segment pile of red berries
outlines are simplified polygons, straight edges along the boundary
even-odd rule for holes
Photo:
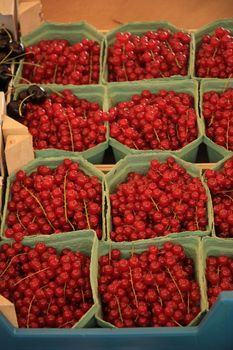
[[[37,169],[28,176],[24,171],[17,171],[15,180],[10,187],[10,199],[7,206],[8,212],[6,219],[7,228],[5,231],[5,236],[20,241],[24,236],[40,234],[49,234],[66,232],[90,228],[95,230],[100,239],[102,235],[102,184],[96,176],[88,176],[79,168],[79,164],[68,159],[66,159],[54,169],[42,165],[37,167]]]
[[[233,36],[230,30],[222,27],[215,28],[214,35],[203,35],[200,45],[197,49],[196,62],[196,74],[198,77],[202,77],[225,78],[232,77],[233,73]]]
[[[224,238],[233,238],[233,157],[226,161],[222,169],[218,171],[212,170],[206,170],[205,175],[206,181],[207,179],[207,184],[211,192],[212,199],[214,212],[214,220],[215,228],[217,236]]]
[[[152,93],[148,90],[144,90],[140,95],[133,95],[131,100],[118,103],[115,107],[110,108],[109,112],[110,132],[111,137],[131,148],[145,150],[151,149],[172,150],[176,150],[185,146],[197,138],[198,134],[197,123],[197,116],[194,107],[194,101],[193,97],[187,93],[177,93],[174,91],[168,91],[162,90],[157,93]]]
[[[41,40],[36,44],[26,48],[26,58],[27,64],[24,64],[23,68],[22,81],[24,83],[30,82],[44,84],[53,83],[66,85],[67,84],[79,85],[84,84],[96,84],[99,82],[100,60],[100,43],[85,38],[85,39],[72,45],[66,40],[61,40],[57,39],[51,40]]]
[[[206,130],[206,135],[213,141],[229,150],[233,151],[233,88],[229,88],[221,93],[210,91],[203,94],[202,114],[203,114],[205,120]]]
[[[120,250],[114,249],[107,255],[100,257],[99,284],[99,291],[102,303],[103,318],[117,327],[155,327],[166,326],[168,327],[188,325],[197,315],[200,311],[200,291],[198,283],[195,280],[195,274],[193,260],[186,256],[184,249],[179,245],[167,241],[160,250],[154,245],[149,247],[147,250],[139,254],[133,252],[129,258],[122,258]]]
[[[113,45],[108,48],[108,81],[112,82],[113,81],[129,81],[165,77],[169,77],[175,75],[187,75],[188,69],[190,45],[191,38],[189,34],[179,31],[174,33],[167,29],[159,29],[156,31],[148,31],[140,36],[127,32],[118,32],[116,35],[116,39]]]
[[[23,124],[27,126],[33,137],[34,149],[41,149],[54,148],[69,151],[75,151],[80,152],[93,147],[106,140],[106,127],[104,124],[107,118],[107,114],[103,112],[98,103],[79,98],[73,94],[70,90],[64,90],[63,92],[58,94],[54,93],[50,95],[40,104],[31,102],[26,103],[26,107],[23,113]]]
[[[157,160],[152,160],[149,170],[145,175],[133,172],[128,174],[126,181],[118,185],[115,193],[110,194],[112,225],[111,239],[115,241],[134,241],[134,240],[151,238],[184,231],[193,231],[198,230],[205,231],[208,223],[207,212],[207,195],[200,178],[189,175],[185,169],[175,161],[173,157],[168,157],[166,163],[161,163]]]
[[[90,258],[79,252],[74,252],[69,249],[65,249],[59,254],[54,247],[48,247],[42,243],[37,243],[34,249],[19,243],[14,243],[13,245],[3,244],[0,249],[0,294],[11,301],[15,305],[19,327],[28,328],[71,328],[90,308],[93,304],[92,292],[90,282]]]
[[[209,256],[206,261],[206,274],[207,284],[208,288],[207,289],[209,305],[211,307],[216,301],[219,294],[223,291],[233,291],[233,259],[222,255],[217,257],[215,256]]]

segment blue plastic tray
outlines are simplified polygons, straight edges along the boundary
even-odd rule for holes
[[[0,350],[62,350],[66,349],[73,350],[101,350],[105,349],[118,350],[200,350],[233,350],[233,333],[232,329],[233,315],[233,292],[223,292],[220,296],[217,302],[197,327],[173,328],[145,328],[123,329],[105,329],[99,328],[59,330],[57,329],[17,329],[12,327],[4,317],[0,314]]]

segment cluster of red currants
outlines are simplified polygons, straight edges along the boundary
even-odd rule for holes
[[[219,295],[223,291],[233,291],[233,259],[223,255],[218,256],[209,256],[206,260],[206,269],[207,291],[209,304],[210,308],[216,301]]]
[[[214,212],[214,220],[215,228],[217,236],[224,238],[233,238],[233,156],[230,159],[226,161],[222,169],[218,171],[219,170],[206,170],[205,175],[206,181],[207,179],[207,184],[211,192]]]
[[[127,258],[123,257],[120,250],[116,249],[110,250],[109,254],[100,257],[99,262],[99,290],[101,297],[103,316],[105,320],[120,328],[125,327],[158,327],[162,326],[171,327],[188,325],[197,315],[200,311],[200,289],[198,284],[195,279],[195,273],[193,260],[187,256],[182,246],[171,242],[166,242],[161,249],[154,245],[150,246],[148,249],[141,253],[132,252],[131,256]]]
[[[8,203],[8,213],[6,217],[6,221],[7,227],[5,231],[5,236],[19,241],[25,236],[31,235],[59,233],[85,229],[94,229],[100,239],[102,236],[102,185],[98,178],[94,176],[88,176],[80,169],[79,164],[68,159],[66,159],[54,169],[43,165],[37,167],[37,169],[29,175],[21,170],[16,173],[16,178],[10,188],[10,199]]]
[[[205,231],[208,223],[207,212],[207,196],[206,191],[199,177],[193,177],[180,165],[172,157],[168,157],[166,163],[161,163],[157,160],[152,160],[147,174],[142,174],[133,172],[128,174],[126,181],[117,185],[116,191],[110,195],[112,224],[111,239],[115,241],[131,241],[156,237],[163,236],[184,231],[194,231],[196,230]]]
[[[120,82],[125,81],[130,81],[155,78],[164,77],[169,77],[175,75],[187,76],[189,62],[190,44],[191,38],[189,34],[179,31],[174,33],[167,29],[162,29],[162,28],[155,31],[148,31],[140,36],[127,32],[120,32],[116,33],[116,39],[113,45],[108,48],[108,82],[116,81]]]
[[[26,48],[26,57],[27,63],[24,63],[22,75],[22,83],[29,83],[46,84],[53,83],[66,85],[69,84],[77,85],[88,84],[96,84],[99,82],[100,62],[100,44],[94,41],[85,38],[85,39],[72,45],[66,40],[61,40],[57,39],[51,40],[42,40],[35,44]]]
[[[202,78],[206,77],[217,78],[227,78],[233,77],[233,36],[230,30],[222,27],[217,27],[215,30],[213,35],[207,34],[203,36],[199,45],[197,49],[196,62],[196,75]]]
[[[203,94],[203,98],[202,111],[205,121],[206,129],[206,135],[217,144],[222,146],[229,150],[233,151],[233,88],[229,88],[222,92],[210,91]]]
[[[39,150],[50,148],[81,152],[93,147],[106,140],[106,127],[105,122],[108,118],[107,114],[103,112],[98,103],[79,98],[73,94],[70,90],[65,90],[60,93],[55,93],[51,94],[41,103],[26,102],[26,108],[24,108],[22,123],[27,126],[33,137],[34,148]]]
[[[11,244],[3,244],[0,249],[0,294],[15,304],[19,327],[28,328],[71,328],[90,308],[93,304],[92,291],[90,281],[90,258],[82,253],[65,249],[59,254],[55,248],[49,247],[42,243],[37,243],[34,248],[18,243]]]
[[[123,144],[134,149],[146,150],[150,149],[171,150],[176,150],[185,146],[197,138],[198,134],[197,123],[197,116],[194,107],[194,101],[193,97],[187,93],[178,93],[171,91],[162,90],[157,93],[153,93],[148,90],[144,90],[141,94],[135,95],[128,101],[123,101],[119,103],[114,107],[110,108],[108,116],[110,124],[110,135]]]

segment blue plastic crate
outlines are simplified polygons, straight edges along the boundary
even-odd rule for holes
[[[233,334],[232,330],[233,312],[233,292],[223,292],[220,296],[217,302],[197,327],[171,328],[145,328],[123,329],[105,329],[101,328],[71,329],[19,329],[13,328],[5,318],[0,313],[0,350],[62,350],[66,349],[73,350],[101,350],[105,349],[116,350],[173,350],[177,349],[182,350],[204,350],[208,349],[215,350],[233,350]]]

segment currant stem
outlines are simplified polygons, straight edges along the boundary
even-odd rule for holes
[[[165,77],[163,73],[159,70],[160,75],[163,77]]]
[[[51,298],[48,304],[47,310],[46,313],[48,315],[52,301],[52,298]]]
[[[82,302],[85,303],[85,298],[84,293],[82,288],[81,288]]]
[[[190,297],[189,292],[188,290],[187,297],[187,305],[188,315],[190,312]]]
[[[165,149],[161,146],[160,139],[156,130],[153,128],[154,133],[157,140],[160,145],[161,149],[163,150]]]
[[[226,194],[222,195],[228,198],[232,201],[233,201],[233,198],[230,196]]]
[[[33,296],[30,303],[28,310],[27,319],[27,328],[29,328],[30,324],[30,319],[29,321],[30,317],[30,314],[33,302],[35,299],[35,295],[33,295]]]
[[[155,284],[157,290],[158,296],[160,303],[160,304],[163,308],[163,302],[160,295],[160,291],[159,286],[155,283]]]
[[[63,288],[64,292],[64,298],[66,298],[66,293],[67,283],[64,284],[64,290]]]
[[[19,213],[17,209],[16,216],[17,218],[19,223],[24,230],[26,230],[26,227],[23,225],[19,215]]]
[[[132,289],[134,296],[136,306],[138,309],[138,301],[135,289],[133,283],[132,272],[131,267],[129,267],[130,279],[130,281]]]
[[[47,267],[41,270],[39,270],[30,275],[28,275],[20,280],[16,283],[15,282],[14,287],[23,281],[29,278],[30,278],[35,275],[41,272],[45,271],[49,269],[49,267]]]
[[[159,211],[159,208],[157,204],[153,198],[154,197],[150,197],[151,200],[157,211]]]
[[[49,224],[54,231],[55,231],[55,228],[51,222],[48,218],[44,208],[40,201],[33,192],[30,191],[27,187],[22,184],[22,186],[36,201],[40,207],[43,212],[44,215]]]
[[[199,224],[197,216],[197,207],[195,207],[195,218],[196,224],[198,231],[200,229],[199,226]]]
[[[228,151],[229,147],[229,132],[230,122],[230,118],[228,117],[227,123],[226,138],[226,148]]]
[[[67,170],[65,175],[64,178],[63,190],[64,196],[63,194],[64,200],[64,206],[65,218],[66,222],[68,222],[67,211],[67,205],[66,190],[66,184],[67,180],[68,170]]]
[[[56,81],[56,78],[58,66],[56,63],[53,77],[53,83],[57,82]]]
[[[35,94],[31,94],[27,96],[20,102],[19,109],[19,114],[22,118],[23,115],[22,114],[22,106],[24,102],[34,95]]]
[[[66,325],[74,323],[72,322],[74,321],[69,321],[65,323],[58,327],[58,328],[62,328]]]
[[[150,52],[150,53],[152,57],[152,60],[155,61],[154,53],[151,49]]]
[[[54,93],[55,93],[60,97],[64,98],[63,94],[49,86],[50,87],[45,87],[47,88],[53,92]]]
[[[71,142],[71,149],[73,153],[74,151],[74,146],[73,135],[71,126],[68,116],[66,116],[66,118],[69,130]]]
[[[183,303],[184,301],[183,296],[180,290],[174,277],[171,272],[167,267],[166,269],[167,271],[176,287],[181,297],[182,301]]]
[[[85,199],[83,199],[84,206],[86,219],[88,225],[88,229],[91,229],[89,218],[88,211]]]
[[[127,80],[128,82],[128,78],[125,65],[124,61],[122,61],[122,67],[124,71],[125,75],[126,82]],[[125,47],[124,45],[122,49],[123,51],[123,56],[125,53]]]
[[[28,253],[22,253],[18,254],[12,257],[12,258],[3,272],[1,273],[0,278],[4,275],[10,266],[14,258],[15,258],[22,255],[26,255]]]
[[[217,52],[217,48],[216,47],[212,56],[213,60],[215,57]],[[210,68],[208,66],[207,71],[207,77],[209,74]]]
[[[23,57],[27,55],[33,54],[32,50],[31,52],[23,53],[14,57],[14,59],[17,58]],[[21,63],[21,62],[20,61],[20,63]]]
[[[165,41],[166,44],[169,50],[170,50],[175,56],[175,54],[171,46],[168,41]],[[183,68],[182,67],[176,57],[176,55],[175,57],[175,61],[179,69]]]
[[[115,295],[114,296],[117,303],[119,315],[120,319],[123,324],[124,321],[122,315],[121,308],[118,297]]]
[[[12,78],[15,78],[16,76],[12,74],[6,73],[3,74],[6,76],[8,76]],[[24,78],[21,79],[25,79],[23,80],[27,81],[27,83],[31,83],[30,84],[32,83],[28,80]],[[16,86],[15,85],[15,87],[16,87]]]
[[[5,65],[5,60],[10,56],[13,50],[11,49],[7,55],[0,61],[0,66],[3,62]],[[11,61],[11,63],[12,63],[12,62]]]
[[[7,29],[8,28],[6,28],[3,26],[0,27],[6,32],[6,33],[10,41],[12,41],[12,37],[10,33]]]
[[[223,190],[225,191],[220,191],[213,194],[222,194],[229,193],[233,192],[233,190]]]
[[[184,327],[172,317],[171,316],[172,321],[180,327]]]
[[[211,119],[208,125],[209,128],[212,124],[214,120],[214,114],[212,114],[211,117]]]
[[[178,124],[175,125],[177,139],[180,140],[179,135]]]
[[[89,84],[93,83],[92,82],[92,68],[93,62],[92,61],[92,57],[93,55],[91,50],[90,57],[90,65],[89,80]]]
[[[132,142],[133,144],[136,149],[138,150],[138,148],[135,142],[133,140]]]
[[[19,61],[12,61],[14,62],[8,61],[3,61],[4,64],[13,64],[11,63],[17,64],[21,64],[19,63],[23,64],[32,65],[32,66],[41,67],[41,65],[27,61],[21,61],[23,62]],[[2,63],[1,61],[0,64]]]
[[[64,201],[64,209],[66,222],[68,222],[74,232],[75,230],[75,228],[69,219],[67,215],[67,203],[66,190],[66,186],[67,180],[68,170],[67,170],[65,175],[64,178],[63,192],[64,194],[63,193]]]

